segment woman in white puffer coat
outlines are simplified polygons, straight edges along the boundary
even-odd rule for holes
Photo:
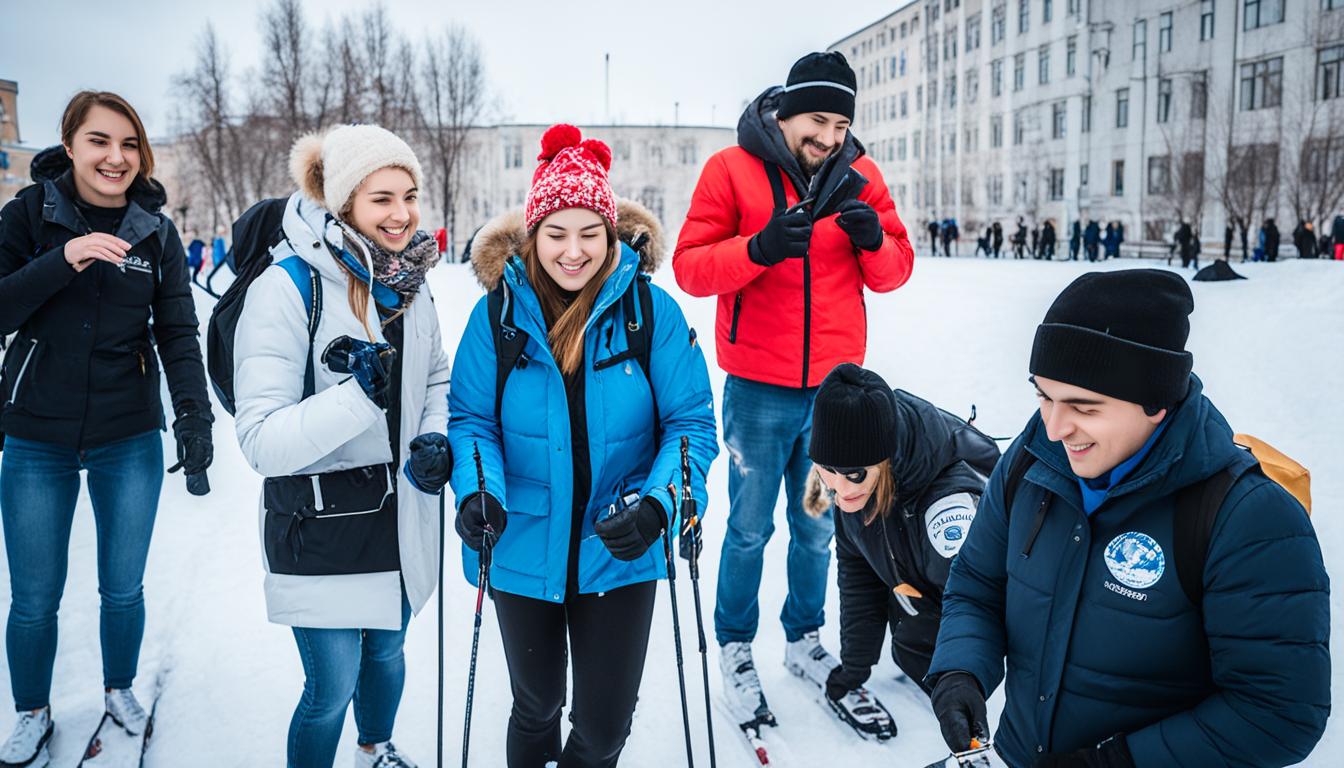
[[[286,242],[271,251],[276,262],[251,284],[235,335],[236,430],[242,451],[255,470],[264,475],[261,528],[269,619],[292,627],[306,674],[303,694],[291,720],[287,750],[289,767],[332,766],[347,708],[353,698],[359,735],[355,766],[414,767],[390,742],[405,675],[402,647],[409,615],[423,608],[437,583],[440,530],[438,496],[451,466],[446,439],[449,368],[425,274],[439,259],[433,238],[417,229],[421,167],[406,142],[378,126],[343,126],[298,140],[291,154],[290,169],[300,189],[288,201],[282,222]],[[318,318],[310,341],[310,316]]]

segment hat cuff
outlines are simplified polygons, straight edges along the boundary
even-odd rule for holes
[[[1168,407],[1182,401],[1187,393],[1194,355],[1186,351],[1178,352],[1123,339],[1081,326],[1053,323],[1038,325],[1032,350],[1029,368],[1031,373],[1140,405]]]
[[[808,455],[814,464],[845,468],[874,466],[891,457],[897,449],[897,436],[893,429],[884,434],[870,435],[874,428],[873,421],[862,414],[854,414],[857,418],[845,419],[846,423],[837,423],[818,429],[814,422],[809,443]]]
[[[855,109],[855,95],[839,88],[828,85],[818,85],[785,92],[781,95],[777,115],[777,119],[786,119],[798,114],[814,112],[839,113],[852,121]]]

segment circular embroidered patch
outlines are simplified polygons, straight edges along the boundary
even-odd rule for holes
[[[1116,580],[1128,587],[1136,589],[1144,589],[1152,586],[1159,581],[1165,571],[1165,558],[1162,548],[1153,538],[1143,533],[1130,531],[1116,536],[1107,546],[1104,555],[1107,567]]]

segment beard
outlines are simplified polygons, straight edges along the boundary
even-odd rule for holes
[[[814,158],[806,152],[806,147],[810,145],[819,149],[826,149],[822,144],[809,140],[804,140],[793,153],[800,167],[807,176],[814,176],[830,156],[836,152],[834,146],[822,158]]]

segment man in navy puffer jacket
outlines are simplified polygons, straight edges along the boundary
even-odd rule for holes
[[[944,737],[955,751],[967,749],[972,735],[986,736],[984,698],[1006,676],[1006,706],[993,744],[1008,765],[1113,768],[1161,766],[1283,766],[1304,760],[1322,735],[1330,707],[1329,586],[1317,540],[1303,508],[1285,489],[1252,468],[1232,485],[1215,519],[1204,570],[1202,609],[1190,603],[1177,574],[1173,529],[1177,491],[1227,469],[1243,469],[1255,460],[1233,444],[1230,426],[1203,393],[1185,345],[1194,300],[1183,277],[1159,270],[1126,270],[1083,275],[1060,294],[1037,330],[1030,368],[1041,406],[993,473],[971,533],[953,565],[928,683]],[[1006,476],[1022,450],[1034,459],[1007,500]]]

